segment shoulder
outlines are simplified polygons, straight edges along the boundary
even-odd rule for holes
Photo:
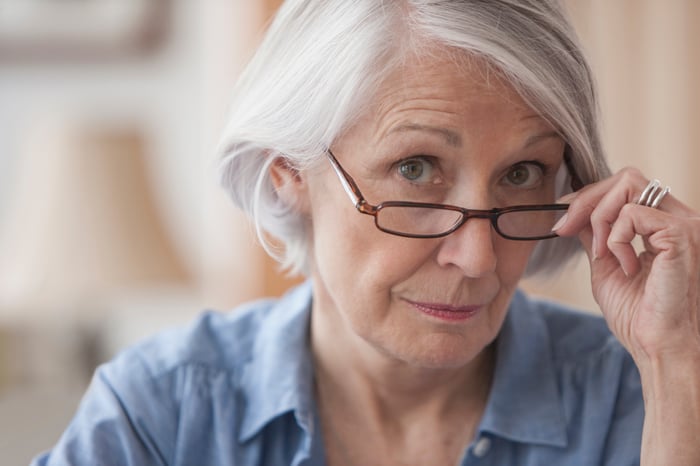
[[[640,375],[632,357],[611,332],[602,315],[583,311],[558,303],[541,299],[528,297],[519,293],[514,300],[516,312],[521,314],[520,319],[530,319],[538,322],[544,330],[540,334],[546,343],[540,345],[540,356],[547,359],[559,387],[559,392],[571,402],[578,402],[592,397],[596,399],[596,407],[608,402],[610,410],[627,409],[642,411],[642,396]]]
[[[278,300],[266,299],[247,303],[227,312],[209,310],[204,312],[188,326],[164,330],[122,351],[108,364],[117,366],[124,365],[140,365],[149,376],[157,377],[187,365],[194,365],[220,371],[232,371],[240,364],[250,359],[252,344],[264,328],[264,323],[273,312],[278,311]]]
[[[530,309],[540,315],[547,326],[554,369],[557,375],[561,396],[570,409],[577,405],[582,411],[584,405],[588,407],[588,413],[579,412],[581,418],[594,417],[600,422],[599,429],[606,430],[602,421],[607,420],[607,438],[621,437],[638,439],[641,435],[644,409],[640,374],[631,356],[610,331],[602,315],[582,311],[560,304],[538,299],[530,299]]]
[[[538,328],[529,335],[535,335],[540,341],[530,341],[529,346],[535,354],[518,356],[518,360],[529,364],[533,371],[538,373],[537,392],[542,394],[543,380],[551,380],[552,389],[544,394],[550,397],[563,423],[568,451],[590,459],[586,464],[634,464],[638,460],[644,415],[644,406],[639,373],[631,356],[612,334],[602,315],[581,311],[555,302],[527,297],[520,293],[514,299],[514,306],[511,310],[518,316],[515,320],[517,325],[511,325],[511,332],[521,328]],[[533,396],[529,403],[536,405],[538,399]],[[525,346],[520,346],[521,352],[526,352]]]
[[[234,394],[243,368],[253,357],[252,350],[256,341],[265,330],[264,322],[277,308],[277,300],[262,300],[243,305],[226,313],[211,311],[204,312],[189,325],[162,331],[130,347],[124,349],[111,360],[98,368],[86,397],[99,400],[102,405],[118,402],[128,417],[144,418],[161,425],[176,424],[182,413],[178,414],[184,406],[195,404],[203,406]]]
[[[600,314],[582,310],[548,300],[524,296],[522,293],[517,301],[522,312],[532,313],[534,318],[541,319],[547,331],[552,358],[555,365],[569,365],[584,364],[593,360],[615,356],[622,359],[629,358],[628,353],[611,333],[604,319]]]
[[[153,380],[168,379],[184,371],[191,371],[226,374],[233,376],[238,373],[265,348],[265,341],[285,338],[285,333],[278,328],[281,322],[288,322],[290,326],[303,322],[303,315],[308,306],[309,293],[306,286],[300,286],[281,298],[262,299],[246,303],[227,312],[205,311],[188,326],[164,330],[122,351],[109,362],[101,367],[100,371],[110,379],[121,380],[131,383],[139,379],[149,379]]]
[[[272,377],[259,373],[268,369],[269,360],[279,360],[278,355],[269,356],[276,341],[288,342],[287,348],[298,344],[292,341],[294,329],[303,328],[310,297],[308,289],[301,287],[278,300],[262,300],[246,304],[228,313],[206,312],[189,326],[165,331],[122,351],[112,360],[98,368],[76,414],[59,442],[43,459],[71,458],[71,464],[103,464],[100,458],[109,458],[115,464],[170,464],[176,456],[180,464],[225,464],[224,458],[238,453],[230,442],[220,443],[220,438],[237,439],[254,409],[249,409],[250,400]],[[269,370],[278,372],[291,364],[287,361],[281,361]]]

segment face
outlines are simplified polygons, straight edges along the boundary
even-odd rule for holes
[[[514,291],[536,242],[517,242],[499,237],[487,219],[471,219],[449,236],[432,239],[403,238],[378,231],[371,216],[358,213],[329,164],[325,161],[316,168],[300,173],[297,188],[313,232],[312,273],[315,288],[313,317],[339,346],[354,346],[348,351],[373,352],[396,361],[420,367],[443,368],[463,366],[473,360],[496,338]],[[554,178],[563,161],[564,144],[551,127],[531,110],[508,84],[476,59],[460,64],[438,55],[409,64],[386,80],[371,109],[331,147],[342,167],[354,178],[367,201],[375,205],[390,199],[442,203],[476,209],[554,202]]]

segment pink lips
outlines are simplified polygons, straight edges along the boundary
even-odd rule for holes
[[[407,300],[408,303],[424,314],[444,320],[453,321],[459,321],[466,320],[474,316],[483,306],[479,305],[455,306],[432,303],[422,303],[410,301]]]

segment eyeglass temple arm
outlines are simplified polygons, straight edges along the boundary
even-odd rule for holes
[[[365,202],[363,197],[360,192],[358,187],[352,178],[340,165],[335,157],[330,150],[325,151],[331,163],[331,165],[339,179],[345,191],[348,195],[352,203],[358,208]]]
[[[584,184],[578,175],[573,165],[572,159],[570,153],[570,148],[568,146],[564,156],[564,161],[568,171],[571,177],[571,186],[574,193],[584,187]]]

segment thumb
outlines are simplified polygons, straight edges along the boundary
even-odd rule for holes
[[[591,263],[594,259],[592,246],[593,242],[593,234],[591,224],[585,227],[579,232],[578,237]]]

